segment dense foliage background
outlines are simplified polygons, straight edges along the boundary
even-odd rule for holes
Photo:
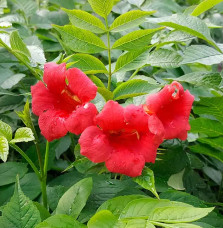
[[[204,208],[215,207],[215,210],[193,224],[175,226],[156,223],[146,225],[142,217],[131,224],[123,221],[117,227],[198,227],[217,228],[223,227],[223,176],[223,90],[222,84],[223,36],[223,4],[218,1],[203,1],[211,3],[208,8],[195,8],[202,1],[196,0],[125,0],[115,1],[111,12],[106,19],[107,25],[111,25],[115,19],[131,10],[154,11],[143,15],[139,14],[131,23],[131,15],[114,24],[109,33],[111,52],[106,50],[108,34],[99,22],[92,23],[93,18],[86,23],[70,10],[79,9],[92,14],[104,22],[103,18],[94,13],[89,3],[101,1],[73,0],[0,0],[0,119],[12,127],[13,132],[27,124],[31,102],[30,86],[35,84],[42,77],[43,65],[47,62],[53,61],[59,63],[66,62],[68,67],[77,67],[84,71],[98,87],[98,95],[93,101],[100,111],[108,99],[113,99],[125,106],[131,103],[138,105],[144,103],[146,95],[160,90],[164,85],[175,80],[179,82],[195,96],[195,100],[190,118],[191,129],[187,141],[173,140],[166,141],[161,145],[155,164],[147,164],[148,169],[140,180],[134,180],[129,177],[108,173],[103,164],[94,164],[79,154],[78,136],[70,134],[50,143],[47,189],[49,212],[42,206],[41,187],[38,178],[26,161],[14,148],[10,147],[7,163],[0,162],[0,210],[4,214],[0,218],[0,227],[4,227],[4,215],[13,208],[22,212],[23,205],[17,206],[26,199],[30,216],[40,213],[41,219],[37,218],[38,223],[46,219],[56,208],[57,214],[69,214],[85,225],[103,202],[118,196],[129,195],[126,200],[122,198],[101,207],[111,211],[114,215],[105,212],[90,220],[88,227],[114,227],[115,220],[130,200],[138,199],[158,193],[160,198],[186,203],[196,207]],[[39,167],[36,149],[37,144],[44,158],[46,140],[39,133],[37,116],[30,115],[36,130],[34,143],[24,139],[15,141],[28,157]],[[24,215],[25,221],[16,222],[10,227],[73,227],[82,227],[81,223],[76,223],[69,217],[59,219],[66,221],[61,225],[55,221],[38,225],[29,223]],[[80,208],[71,213],[65,209],[58,208],[58,201],[64,196],[64,202],[74,202],[75,208]],[[0,158],[5,153],[3,143],[0,141]],[[74,30],[64,25],[72,24],[76,26]],[[0,136],[4,136],[3,127],[1,123]],[[95,221],[100,221],[100,216],[104,217],[99,226]],[[69,196],[63,194],[71,187]],[[145,31],[152,28],[149,32],[139,33],[134,31]],[[120,218],[125,218],[125,210]],[[109,76],[111,80],[108,86]],[[15,187],[17,173],[17,183]]]

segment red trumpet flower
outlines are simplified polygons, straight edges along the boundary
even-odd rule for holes
[[[131,105],[125,108],[124,108],[116,102],[112,101],[108,101],[104,107],[101,113],[96,116],[95,121],[97,126],[92,126],[85,129],[80,138],[79,141],[81,148],[81,154],[87,157],[92,161],[97,163],[100,162],[104,162],[109,171],[124,174],[133,177],[141,175],[142,170],[146,162],[155,162],[156,154],[158,148],[163,139],[161,135],[151,133],[148,128],[148,116],[143,110],[142,106],[137,106]]]
[[[170,84],[171,85],[166,85],[160,92],[151,95],[147,97],[146,105],[144,105],[144,110],[149,116],[149,120],[148,124],[151,132],[154,133],[157,131],[156,127],[159,121],[161,127],[160,128],[160,134],[164,134],[164,139],[171,139],[178,138],[182,140],[187,140],[187,131],[190,130],[189,117],[194,99],[194,96],[190,94],[188,90],[184,91],[183,85],[175,81]]]
[[[97,110],[94,104],[88,102],[96,97],[97,87],[93,83],[83,72],[76,68],[73,68],[66,70],[66,64],[47,63],[44,67],[44,72],[43,81],[46,83],[40,82],[31,87],[32,101],[32,107],[33,113],[39,116],[39,125],[42,135],[49,141],[65,136],[68,131],[75,134],[80,134],[87,127],[94,125],[94,118],[97,114]]]

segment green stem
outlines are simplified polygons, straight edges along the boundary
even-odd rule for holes
[[[106,27],[108,31],[107,30],[107,34],[108,50],[108,58],[109,66],[108,83],[108,87],[107,85],[108,90],[111,90],[111,80],[112,76],[111,63],[111,51],[110,36],[108,22],[107,18],[105,19],[106,25]]]
[[[130,80],[136,76],[136,74],[145,66],[141,67],[135,70],[134,73],[130,76],[129,80]]]
[[[41,187],[42,191],[43,203],[44,206],[47,210],[48,205],[47,200],[46,185],[47,177],[48,164],[49,156],[49,143],[47,140],[46,145],[46,147],[45,156],[43,172],[42,177]]]
[[[30,158],[27,156],[25,152],[16,145],[12,143],[10,143],[10,146],[14,149],[24,157],[24,158],[29,164],[32,168],[33,170],[36,174],[40,181],[41,181],[41,176],[37,168]]]
[[[6,44],[2,41],[0,39],[0,44],[5,47],[8,51],[9,52],[13,55],[22,63],[24,64],[22,65],[25,65],[35,77],[37,80],[41,80],[42,82],[42,79],[40,75],[27,63],[15,52]]]

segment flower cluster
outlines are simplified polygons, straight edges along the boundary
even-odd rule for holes
[[[164,139],[171,139],[178,138],[185,141],[187,137],[187,131],[191,128],[188,121],[194,97],[189,91],[185,91],[180,83],[174,81],[173,83],[164,87],[160,92],[148,96],[145,104],[140,106],[130,105],[124,108],[118,103],[114,101],[108,101],[102,110],[99,114],[94,104],[88,102],[96,97],[97,88],[84,73],[78,69],[74,68],[66,70],[65,64],[48,63],[45,66],[43,79],[46,84],[39,82],[31,88],[33,100],[33,112],[39,116],[39,125],[42,133],[46,139],[50,141],[64,136],[68,131],[75,134],[81,134],[79,141],[82,154],[95,163],[104,162],[109,171],[124,174],[133,177],[141,175],[142,170],[146,162],[155,162],[157,149]]]

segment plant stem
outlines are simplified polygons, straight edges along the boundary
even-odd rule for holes
[[[40,75],[27,63],[15,52],[6,44],[1,40],[0,39],[0,44],[5,47],[8,51],[9,52],[16,57],[19,61],[23,63],[23,65],[25,65],[35,77],[37,80],[41,80],[42,82],[42,79]]]
[[[46,185],[47,177],[48,164],[49,156],[49,143],[47,140],[46,145],[45,157],[44,164],[44,168],[42,176],[41,187],[42,191],[43,203],[44,206],[47,210],[48,205],[47,200]]]
[[[111,90],[111,79],[112,75],[111,64],[111,51],[110,36],[108,22],[107,17],[105,20],[106,23],[106,27],[108,31],[107,30],[107,34],[108,50],[108,57],[109,67],[108,82],[108,87],[107,85],[108,90]]]
[[[36,174],[40,181],[41,181],[41,176],[37,168],[30,158],[27,156],[25,152],[16,145],[12,143],[10,143],[10,146],[14,149],[24,157],[24,158],[29,164],[32,168],[33,170]]]

